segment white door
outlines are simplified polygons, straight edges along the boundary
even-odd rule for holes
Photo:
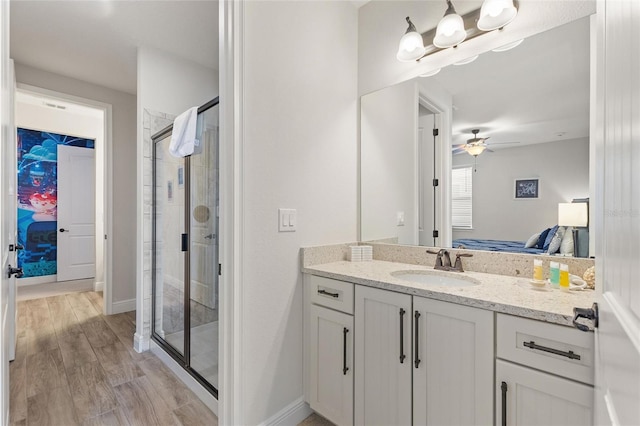
[[[593,388],[587,385],[501,360],[496,360],[496,425],[560,426],[584,426],[593,424]]]
[[[413,297],[414,320],[413,407],[413,423],[417,425],[490,425],[493,421],[493,402],[494,318],[493,312],[481,309],[418,297]],[[415,318],[416,311],[420,316]]]
[[[598,227],[596,253],[597,286],[599,290],[599,327],[596,331],[596,395],[595,399],[596,417],[595,423],[601,425],[640,425],[640,312],[640,213],[640,101],[640,38],[637,33],[640,20],[640,3],[636,0],[607,1],[601,0],[598,4],[598,71],[605,74],[598,77],[598,124],[597,151],[599,155],[596,174],[601,195],[597,202]]]
[[[362,286],[355,286],[355,387],[354,393],[355,397],[354,412],[355,424],[371,426],[380,425],[410,425],[412,421],[412,357],[411,350],[412,304],[410,295],[381,290]]]
[[[58,200],[57,217],[58,229],[57,252],[57,281],[63,281],[90,278],[95,277],[95,165],[94,154],[95,150],[86,148],[58,145]]]
[[[0,203],[2,207],[0,211],[0,251],[2,258],[2,266],[0,283],[0,421],[4,424],[8,424],[9,410],[9,362],[15,343],[15,300],[11,301],[11,297],[15,297],[15,279],[9,273],[10,266],[16,268],[15,248],[11,252],[10,245],[15,244],[16,226],[16,220],[15,180],[16,170],[15,166],[16,152],[15,129],[13,119],[14,103],[13,99],[14,87],[12,64],[9,58],[9,1],[1,1],[0,6],[0,79],[1,84],[0,97],[0,152],[1,156],[0,165]]]
[[[335,424],[340,426],[353,424],[353,388],[354,384],[353,361],[353,316],[315,305],[310,305],[310,343],[311,347],[310,356],[310,407]]]

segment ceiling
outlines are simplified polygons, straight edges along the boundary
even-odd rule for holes
[[[18,63],[133,94],[136,90],[137,47],[156,48],[213,69],[218,69],[218,0],[115,1],[111,0],[85,1],[57,1],[11,0],[11,57]]]
[[[452,94],[454,107],[453,116],[453,145],[461,144],[472,138],[471,129],[480,128],[479,137],[490,137],[489,143],[520,142],[516,145],[495,145],[494,149],[580,138],[589,136],[589,81],[590,55],[589,18],[584,18],[526,39],[520,46],[505,52],[486,52],[473,62],[465,65],[447,67],[435,76],[419,79],[420,82],[436,83]]]

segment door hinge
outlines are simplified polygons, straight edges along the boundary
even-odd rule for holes
[[[439,135],[439,130],[436,128],[434,128],[433,131],[433,135],[434,137]]]
[[[433,233],[432,234],[433,238],[438,238],[439,234],[438,230],[433,230]]]
[[[181,234],[181,251],[185,252],[188,251],[188,234],[184,233],[185,234]]]
[[[433,183],[434,188],[435,187],[439,186],[439,179],[435,178],[437,179],[433,179],[432,183]]]
[[[222,274],[222,266],[220,263],[218,266],[218,275],[221,276]]]
[[[580,308],[574,307],[573,310],[574,314],[573,321],[573,325],[580,330],[587,332],[591,331],[591,328],[586,324],[578,322],[578,319],[582,318],[584,319],[591,320],[593,324],[593,329],[598,328],[599,322],[599,312],[597,303],[593,303],[592,308]]]

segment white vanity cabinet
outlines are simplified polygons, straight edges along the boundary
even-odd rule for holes
[[[521,425],[560,426],[593,424],[593,399],[594,335],[568,327],[501,314],[497,314],[496,393],[496,424],[514,426]]]
[[[304,277],[307,303],[305,309],[309,309],[306,316],[306,370],[307,374],[306,399],[312,409],[337,425],[352,425],[353,421],[354,351],[353,284],[310,275]]]
[[[411,330],[412,297],[409,295],[356,285],[355,294],[355,425],[411,425],[412,381]]]
[[[355,380],[355,424],[360,425],[410,425],[412,421],[416,425],[485,425],[493,423],[493,398],[494,316],[493,312],[435,300],[356,285],[355,298],[356,367]]]

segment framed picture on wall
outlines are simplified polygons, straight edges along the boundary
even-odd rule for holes
[[[527,179],[515,179],[515,199],[534,199],[539,197],[539,180],[536,178],[531,178]]]

